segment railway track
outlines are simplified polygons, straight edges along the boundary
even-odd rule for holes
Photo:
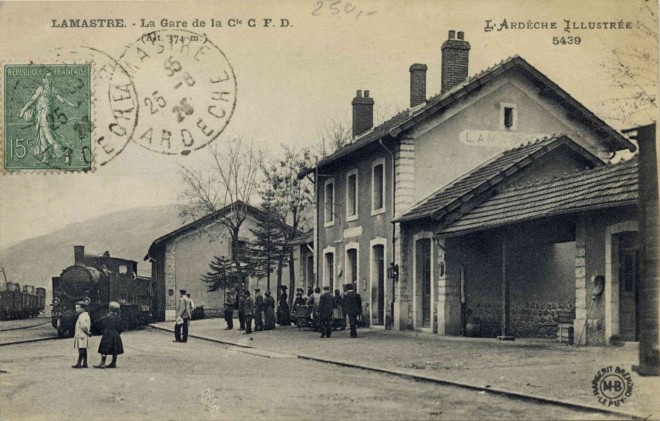
[[[0,347],[14,345],[24,344],[38,342],[53,340],[64,339],[69,339],[67,338],[61,338],[57,336],[52,337],[42,338],[29,339],[11,342],[6,342],[4,343],[0,342]]]
[[[15,321],[5,322],[1,324],[0,335],[0,347],[5,346],[15,345],[60,339],[50,326],[51,320],[40,319],[38,323],[24,324],[20,321]]]

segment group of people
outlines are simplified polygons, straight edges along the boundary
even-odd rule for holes
[[[92,367],[102,369],[109,368],[117,368],[117,359],[118,355],[123,354],[123,343],[120,335],[122,331],[123,322],[119,314],[120,304],[116,302],[110,302],[108,315],[102,319],[103,327],[103,334],[99,345],[98,352],[101,356],[101,360],[99,364]],[[87,350],[90,346],[91,328],[91,320],[87,310],[87,302],[76,302],[75,307],[78,316],[74,331],[74,347],[78,349],[78,358],[77,363],[71,367],[77,369],[88,368],[87,357]],[[112,356],[111,364],[106,365],[106,360],[108,355]]]
[[[239,329],[247,335],[253,332],[252,325],[254,321],[254,331],[270,330],[275,329],[276,323],[281,326],[291,326],[291,316],[296,316],[296,308],[300,306],[307,306],[312,308],[311,316],[321,329],[323,338],[330,338],[334,321],[339,321],[342,325],[346,324],[345,319],[348,318],[351,331],[351,337],[357,337],[357,318],[363,308],[360,295],[354,291],[353,284],[345,284],[343,294],[336,290],[334,296],[330,292],[330,288],[326,286],[322,295],[320,288],[308,288],[307,297],[303,297],[304,289],[298,288],[293,305],[293,312],[289,310],[287,288],[282,284],[276,310],[275,301],[269,289],[263,297],[260,288],[254,289],[254,297],[244,284],[241,289],[227,292],[224,307],[224,315],[227,326],[224,330],[233,330],[233,310],[238,309]]]
[[[283,326],[291,326],[292,316],[296,317],[296,309],[300,306],[312,307],[311,316],[315,323],[320,329],[322,338],[331,338],[333,322],[338,322],[345,327],[347,317],[351,338],[357,338],[357,320],[362,311],[362,303],[360,295],[354,289],[354,284],[345,284],[343,294],[337,288],[332,295],[328,286],[323,287],[323,294],[320,287],[313,289],[309,286],[306,297],[303,296],[304,290],[298,287],[292,313],[289,309],[287,287],[281,284],[277,305],[269,289],[262,296],[260,288],[254,288],[254,296],[243,282],[239,288],[226,291],[224,307],[224,316],[226,324],[225,330],[232,330],[234,326],[234,310],[238,310],[239,330],[247,334],[260,331],[276,329],[276,324]],[[187,342],[190,322],[194,305],[186,290],[180,290],[180,297],[175,327],[175,342]]]
[[[249,289],[245,288],[244,283],[241,289],[237,288],[235,292],[231,291],[227,291],[224,305],[224,314],[227,325],[226,330],[233,330],[233,315],[234,309],[238,309],[239,329],[248,335],[253,332],[252,325],[254,321],[254,331],[273,330],[276,326],[276,322],[281,325],[290,325],[286,290],[286,286],[281,286],[282,293],[280,294],[277,307],[277,314],[275,311],[275,301],[268,289],[263,296],[259,287],[254,289],[254,298]]]
[[[307,298],[303,297],[303,288],[298,288],[294,303],[294,315],[298,306],[312,307],[311,318],[316,321],[321,331],[321,338],[330,338],[334,322],[336,321],[341,325],[346,325],[345,320],[348,316],[350,328],[350,336],[357,339],[357,320],[358,316],[362,311],[362,304],[360,295],[354,291],[354,284],[345,284],[343,295],[337,288],[332,295],[329,286],[324,286],[321,294],[321,288],[317,287],[312,291],[312,287],[308,287]]]

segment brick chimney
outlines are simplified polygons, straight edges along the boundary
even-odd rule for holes
[[[426,101],[426,79],[427,65],[425,64],[416,63],[411,65],[409,69],[410,73],[410,108],[414,107]]]
[[[352,100],[353,116],[353,122],[352,133],[354,138],[364,133],[373,127],[373,113],[374,99],[369,97],[369,91],[365,89],[363,97],[361,90],[357,90],[356,97]]]
[[[441,93],[447,92],[457,85],[465,81],[468,76],[468,68],[470,44],[464,40],[464,33],[459,31],[450,30],[448,39],[443,44],[441,48],[442,52],[442,66]]]

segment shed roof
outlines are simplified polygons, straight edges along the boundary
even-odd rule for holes
[[[267,213],[249,204],[239,200],[227,205],[220,209],[183,226],[160,237],[153,241],[144,260],[148,260],[148,258],[154,254],[156,247],[170,240],[186,233],[202,227],[215,221],[219,216],[227,213],[241,206],[246,208],[247,212],[254,215],[257,219],[264,219],[268,217]],[[285,223],[285,226],[292,230],[294,229]]]
[[[410,128],[441,110],[451,107],[457,100],[472,92],[477,90],[487,83],[509,70],[515,68],[520,69],[532,79],[541,85],[544,93],[556,97],[582,121],[590,125],[599,132],[603,141],[607,142],[612,150],[628,149],[632,151],[636,150],[635,145],[594,114],[578,101],[521,57],[516,55],[503,60],[499,63],[484,70],[444,93],[437,94],[426,101],[425,105],[404,110],[359,137],[353,142],[336,151],[318,162],[316,167],[321,167],[351,154],[386,137],[395,137],[401,132]],[[314,171],[314,167],[301,173],[301,177]]]
[[[461,203],[512,176],[555,149],[563,145],[572,149],[597,166],[604,165],[600,159],[565,135],[557,135],[537,140],[503,152],[435,192],[413,206],[393,222],[404,222],[429,217],[438,217],[458,207]]]
[[[567,176],[533,184],[506,189],[480,204],[457,220],[439,230],[438,235],[448,236],[465,234],[508,224],[546,217],[597,209],[636,204],[638,199],[638,158],[614,165],[609,165]]]

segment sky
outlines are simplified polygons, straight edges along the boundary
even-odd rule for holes
[[[297,1],[247,2],[119,3],[1,2],[0,7],[0,63],[39,61],[53,48],[94,47],[116,58],[149,29],[140,27],[141,19],[154,20],[158,26],[161,19],[192,21],[197,18],[207,21],[207,28],[185,28],[204,33],[221,49],[234,69],[238,86],[235,112],[223,133],[215,142],[222,144],[235,136],[251,142],[269,157],[277,156],[283,143],[302,148],[315,145],[319,138],[319,129],[335,121],[351,122],[351,100],[358,89],[370,90],[379,113],[392,114],[409,105],[409,66],[414,63],[427,63],[427,95],[440,92],[441,46],[449,30],[463,31],[470,44],[470,76],[517,53],[618,130],[631,123],[647,123],[657,114],[657,109],[635,111],[631,121],[622,122],[615,119],[630,109],[603,100],[628,96],[641,88],[655,97],[657,89],[657,40],[638,29],[582,30],[564,31],[565,19],[577,22],[632,22],[636,29],[640,21],[657,32],[657,14],[652,15],[653,1],[585,1],[365,1],[339,2],[336,15],[330,1]],[[111,162],[89,174],[22,174],[0,175],[0,248],[82,220],[134,207],[176,204],[181,191],[181,165],[203,170],[209,167],[208,150],[203,148],[185,156],[169,156],[149,151],[132,142]],[[52,19],[122,18],[127,28],[52,28]],[[557,22],[558,29],[508,29],[485,32],[488,19],[497,24],[515,22]],[[249,18],[288,19],[289,28],[246,26]],[[616,75],[619,58],[644,76],[634,81]],[[553,45],[553,37],[580,37],[580,44]],[[211,18],[223,22],[222,28],[209,28]],[[227,27],[230,18],[244,21],[237,27]],[[650,52],[649,58],[641,61],[632,56]]]

